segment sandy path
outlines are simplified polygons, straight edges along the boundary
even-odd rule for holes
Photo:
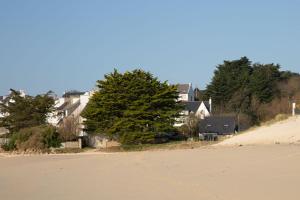
[[[266,200],[299,199],[300,195],[300,146],[290,146],[276,145],[267,147],[208,148],[202,149],[144,152],[108,154],[49,156],[36,156],[0,157],[0,199],[7,200],[60,200],[95,199],[114,200],[167,199],[173,200],[180,199],[206,199],[246,200],[261,199]]]
[[[281,144],[300,144],[300,116],[296,117],[292,117],[288,119],[268,126],[264,126],[254,129],[233,137],[222,142],[215,146],[225,146],[248,145],[258,145]]]

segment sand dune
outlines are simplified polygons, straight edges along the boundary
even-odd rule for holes
[[[300,144],[300,116],[297,117],[292,117],[288,119],[268,126],[264,126],[260,127],[254,129],[233,137],[222,142],[215,146],[221,146],[244,145],[258,145],[281,144]]]
[[[224,141],[216,147],[206,147],[197,149],[120,153],[98,153],[94,152],[84,154],[17,156],[8,156],[0,153],[0,200],[79,200],[83,199],[124,200],[171,200],[194,199],[217,200],[280,200],[284,199],[299,200],[300,193],[298,188],[300,184],[300,145],[263,145],[261,144],[287,143],[299,143],[300,118],[291,118],[276,124],[256,129]],[[231,147],[222,147],[239,144],[256,144],[253,146]]]
[[[79,200],[83,199],[124,200],[171,200],[194,199],[217,200],[280,200],[284,199],[299,200],[300,170],[300,146],[292,145],[273,145],[268,146],[221,148],[205,148],[186,150],[160,151],[126,153],[104,154],[54,155],[0,157],[0,200]]]

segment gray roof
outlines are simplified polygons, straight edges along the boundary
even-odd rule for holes
[[[75,90],[71,90],[73,91],[68,91],[63,94],[63,97],[78,96],[82,95],[86,92],[82,92]]]
[[[210,116],[212,117],[208,117],[200,121],[199,126],[199,132],[202,133],[216,133],[220,135],[225,135],[232,134],[237,130],[237,126],[236,119],[234,116]]]
[[[184,110],[191,111],[195,113],[196,113],[201,104],[201,102],[199,101],[189,101],[185,102],[181,102],[184,106]]]
[[[180,94],[187,94],[189,90],[189,84],[179,84],[177,85],[178,91]]]
[[[69,102],[64,102],[63,104],[56,108],[56,109],[60,111],[65,110],[65,107],[68,106]]]
[[[56,109],[61,112],[64,111],[68,111],[69,115],[70,114],[79,106],[80,106],[80,101],[78,100],[77,102],[73,103],[73,104],[69,102],[65,102],[60,106]]]
[[[73,113],[74,109],[75,111],[77,107],[78,108],[80,105],[80,101],[79,100],[73,104],[70,104],[65,107],[65,110],[67,110],[69,114]]]
[[[203,101],[204,104],[208,111],[211,112],[210,110],[210,106],[209,101]]]

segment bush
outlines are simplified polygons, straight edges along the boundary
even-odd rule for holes
[[[60,146],[60,142],[58,133],[57,133],[55,128],[51,126],[38,126],[34,127],[21,129],[19,132],[12,134],[12,135],[8,144],[4,145],[4,150],[23,150],[21,151],[30,150],[42,150],[47,149],[51,147],[58,147]]]
[[[12,144],[9,140],[9,142],[2,145],[1,144],[1,148],[5,151],[11,151],[15,149],[15,146],[13,142]]]
[[[126,132],[128,133],[123,133],[120,138],[120,142],[121,144],[130,145],[139,144],[154,143],[155,139],[155,133],[151,132]]]

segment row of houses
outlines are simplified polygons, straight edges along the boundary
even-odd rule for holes
[[[214,116],[212,112],[212,100],[211,98],[206,101],[199,101],[199,96],[197,99],[196,96],[201,92],[198,88],[193,88],[191,83],[187,84],[178,84],[179,100],[185,109],[180,113],[181,115],[176,121],[175,126],[180,127],[187,123],[188,118],[193,115],[200,119],[198,127],[199,127],[199,133],[203,134],[204,133],[214,133],[220,135],[224,135],[233,134],[238,131],[238,122],[235,116]]]
[[[178,101],[182,104],[184,108],[180,114],[182,115],[176,120],[175,127],[179,127],[183,125],[187,122],[188,117],[193,114],[200,119],[199,132],[216,132],[222,134],[230,134],[235,132],[237,124],[234,117],[224,116],[212,116],[212,99],[205,101],[200,101],[196,98],[199,93],[198,88],[194,89],[191,83],[187,84],[177,84],[179,95]],[[84,120],[80,115],[83,110],[89,101],[89,100],[94,93],[94,91],[82,92],[73,90],[66,92],[60,97],[55,97],[54,111],[50,113],[47,119],[47,122],[52,125],[58,127],[63,124],[65,120],[71,119],[73,120],[77,120],[78,126],[78,130],[76,131],[79,137],[87,136],[87,134],[84,130],[83,122]],[[11,101],[8,94],[7,96],[0,96],[0,102],[6,102]],[[26,96],[25,91],[20,91],[20,95],[24,97]],[[0,117],[6,115],[0,112]],[[5,132],[1,129],[3,133]]]

